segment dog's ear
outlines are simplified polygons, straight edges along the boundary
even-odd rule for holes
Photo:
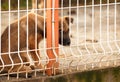
[[[71,23],[73,23],[74,20],[73,17],[66,16],[65,18],[64,16],[66,23],[67,21],[68,25]]]

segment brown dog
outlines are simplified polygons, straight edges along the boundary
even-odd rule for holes
[[[12,72],[25,71],[32,70],[32,66],[38,67],[42,67],[41,66],[39,63],[39,58],[40,56],[38,52],[38,45],[41,40],[42,40],[45,35],[44,34],[44,17],[36,14],[34,13],[29,13],[29,14],[20,18],[20,20],[19,20],[14,21],[11,25],[10,23],[10,27],[7,27],[3,33],[1,37],[1,52],[2,52],[0,64],[0,70],[3,72]],[[70,45],[69,28],[69,21],[70,19],[72,23],[73,22],[73,18],[69,17],[63,17],[59,19],[59,31],[60,35],[63,33],[63,38],[62,36],[59,36],[59,43],[66,46],[66,45]],[[30,68],[26,67],[28,65],[32,65]],[[19,21],[19,27],[18,25],[18,21]],[[28,17],[28,21],[27,23],[27,18]],[[37,24],[36,21],[36,17],[37,19]],[[28,27],[27,25],[28,24]],[[61,42],[62,41],[64,42]]]

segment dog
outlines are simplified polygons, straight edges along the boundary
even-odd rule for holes
[[[46,18],[45,18],[42,16],[32,12],[22,17],[18,20],[16,20],[7,27],[1,36],[1,51],[2,53],[0,61],[0,70],[5,73],[17,72],[22,71],[26,71],[30,72],[31,70],[36,69],[33,67],[37,67],[42,68],[41,64],[39,64],[39,60],[40,56],[38,49],[39,49],[39,44],[40,42],[44,37],[46,33],[44,33],[44,27],[46,30],[46,25],[44,26],[44,19],[46,22]],[[59,20],[59,44],[63,45],[64,46],[69,46],[71,42],[70,40],[69,33],[69,24],[74,22],[72,17],[64,16],[66,17],[60,17]],[[63,33],[63,37],[62,38],[61,33]],[[36,21],[36,17],[37,19],[37,24]],[[28,20],[27,22],[27,18],[28,16]],[[61,42],[62,41],[64,42]],[[27,66],[29,67],[26,67]]]

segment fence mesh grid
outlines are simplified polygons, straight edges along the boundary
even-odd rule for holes
[[[36,77],[47,75],[45,70],[52,69],[52,73],[56,75],[57,73],[64,74],[82,71],[107,68],[120,66],[120,15],[120,0],[59,0],[59,8],[55,8],[55,0],[52,0],[52,8],[47,8],[47,0],[19,0],[15,3],[13,3],[17,5],[12,5],[12,0],[0,0],[0,36],[1,34],[0,41],[0,77],[7,76],[6,78],[10,79],[12,75],[19,79],[22,76],[28,78],[29,74]],[[58,20],[54,20],[54,18],[51,18],[52,28],[52,34],[51,39],[52,47],[48,48],[46,46],[46,32],[47,34],[46,28],[50,28],[46,25],[48,10],[51,10],[52,14],[52,17],[54,17],[54,11],[57,10],[59,11],[59,16]],[[54,28],[57,26],[54,26],[55,21],[59,21],[59,30],[58,28],[59,34],[58,39],[59,45],[57,48],[55,45],[55,33]],[[53,50],[54,58],[50,59],[48,55],[47,50]],[[51,67],[47,67],[48,62],[55,60]],[[59,49],[59,55],[54,51],[54,49]],[[26,5],[23,7],[20,5],[24,3]],[[7,4],[7,8],[5,10],[5,4]],[[59,67],[55,65],[59,63]]]

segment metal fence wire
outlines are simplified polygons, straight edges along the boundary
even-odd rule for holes
[[[65,74],[90,70],[100,69],[120,66],[120,1],[118,0],[61,0],[19,0],[15,3],[17,6],[11,4],[12,0],[0,0],[0,36],[1,34],[0,41],[0,77],[1,79],[4,75],[9,81],[12,75],[17,79],[24,77],[28,78],[29,77],[33,77],[48,76],[60,74]],[[8,9],[5,9],[5,4],[7,4]],[[22,3],[26,4],[25,6],[21,7]]]

